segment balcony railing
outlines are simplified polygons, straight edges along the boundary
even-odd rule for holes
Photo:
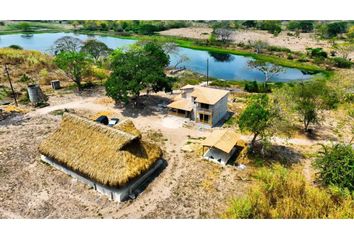
[[[198,107],[196,108],[197,112],[213,113],[212,112],[212,108],[206,108]]]

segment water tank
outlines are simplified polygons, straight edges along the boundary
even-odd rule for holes
[[[29,99],[32,104],[37,104],[41,102],[42,100],[42,94],[40,88],[38,84],[31,84],[33,85],[28,85],[27,92],[28,90]]]
[[[52,82],[51,80],[51,85],[54,90],[60,89],[60,81],[58,80],[53,80]]]

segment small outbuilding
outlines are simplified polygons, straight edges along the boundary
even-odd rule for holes
[[[130,119],[121,122],[113,127],[106,126],[82,117],[68,113],[65,113],[59,128],[39,145],[39,150],[42,155],[41,159],[45,162],[92,187],[96,190],[108,196],[113,200],[122,201],[128,198],[134,198],[136,190],[152,176],[163,164],[161,149],[155,144],[147,142],[142,139],[141,134],[135,127]]]
[[[239,139],[237,135],[234,131],[230,130],[226,130],[222,129],[223,130],[215,130],[202,142],[203,152],[203,158],[210,161],[224,165],[226,165],[237,149],[238,143],[241,147],[243,145],[243,141]]]

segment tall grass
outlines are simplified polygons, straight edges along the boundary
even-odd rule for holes
[[[348,191],[344,191],[334,187],[327,189],[322,189],[308,184],[299,170],[289,170],[279,165],[275,165],[271,168],[262,168],[255,174],[256,182],[245,197],[237,198],[232,201],[224,217],[229,218],[264,218],[268,219],[273,218],[297,219],[308,218],[354,218],[354,196]]]

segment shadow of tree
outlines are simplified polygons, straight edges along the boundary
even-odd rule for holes
[[[120,103],[115,105],[115,108],[122,109],[122,115],[126,117],[137,118],[135,117],[144,116],[150,116],[159,114],[163,114],[167,113],[167,110],[166,105],[168,105],[172,100],[166,97],[164,97],[156,95],[141,95],[138,100],[137,103],[133,102],[132,101],[127,104],[120,104]]]
[[[269,150],[265,151],[263,155],[261,152],[262,152],[261,148],[262,148],[261,144],[257,144],[254,149],[254,153],[248,153],[248,156],[250,160],[254,161],[254,163],[267,164],[279,163],[284,166],[287,167],[293,166],[292,165],[300,162],[304,157],[304,155],[299,151],[294,148],[288,146],[280,145],[272,145]]]

